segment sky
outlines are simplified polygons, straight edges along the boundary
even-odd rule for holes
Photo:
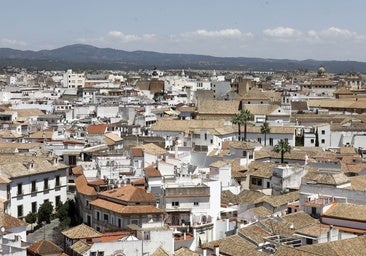
[[[27,50],[53,49],[72,44],[90,44],[98,47],[119,49],[129,51],[140,50],[173,53],[201,54],[222,57],[254,57],[284,59],[349,60],[366,61],[366,1],[360,0],[229,0],[222,1],[210,0],[133,0],[65,0],[61,1],[41,0],[13,0],[1,2],[0,31],[0,47]]]

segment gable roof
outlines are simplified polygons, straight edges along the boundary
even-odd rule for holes
[[[82,240],[78,240],[78,241],[71,245],[70,248],[72,250],[80,255],[82,255],[91,248],[91,245],[90,245]]]
[[[149,144],[144,144],[138,147],[142,149],[144,153],[146,153],[157,156],[163,155],[167,153],[168,152],[164,149],[160,147],[153,143],[147,143]]]
[[[80,239],[95,238],[100,237],[103,235],[101,233],[88,226],[85,224],[80,224],[80,225],[73,227],[67,230],[61,232],[64,236],[70,239]]]
[[[337,202],[332,204],[330,208],[322,214],[322,217],[331,217],[339,219],[344,219],[356,221],[366,222],[366,216],[365,214],[366,210],[366,206],[364,205],[360,205],[344,203],[337,203]]]
[[[63,251],[61,248],[51,241],[49,240],[42,240],[32,244],[31,246],[27,248],[27,250],[37,255],[51,255],[49,254],[56,255],[60,255]]]
[[[77,192],[84,195],[91,196],[97,196],[97,194],[94,188],[88,184],[86,177],[82,174],[74,179],[74,184],[75,182]]]
[[[160,172],[155,166],[156,165],[151,165],[149,166],[145,168],[144,167],[145,175],[148,177],[160,177],[162,176]]]
[[[198,104],[197,111],[199,115],[206,114],[210,114],[223,115],[221,114],[228,115],[233,115],[239,112],[240,101],[234,100],[229,101],[219,100],[203,100],[198,102]]]
[[[107,130],[107,126],[109,125],[106,124],[102,124],[92,125],[93,124],[89,125],[87,130],[88,134],[96,135],[99,134],[105,134]]]
[[[126,202],[155,202],[155,196],[151,193],[146,192],[146,190],[142,188],[133,186],[131,185],[121,187],[99,193],[99,195],[104,197]]]
[[[6,213],[3,212],[3,209],[0,209],[0,226],[6,228],[4,229],[9,229],[22,226],[26,226],[27,224],[27,223]]]

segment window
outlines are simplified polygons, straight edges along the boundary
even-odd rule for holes
[[[212,140],[211,138],[210,143],[213,144],[213,139]]]
[[[313,244],[313,240],[309,238],[306,238],[306,244],[309,245]]]
[[[36,180],[33,180],[31,186],[31,192],[36,192],[37,190],[36,184]]]
[[[247,155],[247,151],[243,151],[242,154],[243,157],[246,157]]]
[[[310,142],[312,144],[314,144],[314,139],[311,139]]]
[[[259,138],[257,139],[258,143],[261,143],[263,141],[261,140],[263,139]]]
[[[251,180],[251,184],[257,186],[262,186],[262,179],[260,178],[252,178]]]
[[[194,204],[193,202],[194,206],[199,206],[199,202],[194,202]]]
[[[45,178],[44,181],[44,190],[49,189],[48,178]]]
[[[103,217],[104,222],[108,222],[109,216],[108,214],[104,214]]]
[[[60,176],[56,176],[55,179],[55,186],[57,186],[57,187],[61,185],[60,182]]]
[[[23,205],[18,205],[17,210],[17,214],[18,218],[23,217]]]
[[[98,222],[100,219],[100,212],[96,212],[96,218]]]
[[[179,206],[179,202],[178,201],[174,201],[173,203],[172,201],[172,206],[175,207],[175,206]]]
[[[118,226],[120,229],[122,225],[121,224],[121,220],[122,219],[118,218]]]
[[[37,202],[32,202],[31,207],[32,213],[36,213],[37,211]]]
[[[17,193],[18,195],[22,195],[23,193],[22,187],[22,183],[18,183],[20,184],[17,184]]]
[[[269,142],[270,146],[273,146],[273,138],[269,138]]]
[[[55,203],[56,207],[60,205],[59,204],[61,203],[61,197],[60,196],[56,196],[55,199]]]
[[[321,130],[321,134],[324,135],[325,134],[325,130]]]
[[[204,136],[204,139],[207,140],[207,132]]]
[[[325,143],[325,139],[321,139],[321,143],[324,144]]]

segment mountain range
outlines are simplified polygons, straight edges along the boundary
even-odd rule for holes
[[[217,57],[204,55],[159,53],[150,51],[127,51],[108,48],[100,48],[89,45],[78,44],[74,44],[51,50],[32,51],[28,50],[25,51],[8,48],[0,48],[0,67],[10,66],[23,67],[32,70],[63,70],[71,68],[74,69],[102,69],[125,70],[152,69],[156,67],[159,69],[181,69],[220,70],[255,71],[298,71],[317,70],[322,65],[326,68],[327,72],[340,73],[344,73],[352,71],[364,73],[366,70],[366,63],[354,61],[335,61],[305,60],[275,59],[239,57]]]

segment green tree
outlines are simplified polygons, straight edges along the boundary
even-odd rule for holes
[[[288,142],[287,140],[281,139],[277,142],[279,143],[275,145],[273,150],[277,153],[280,153],[281,155],[281,164],[284,163],[284,154],[286,153],[290,153],[291,151],[291,147]]]
[[[241,110],[240,114],[242,118],[244,126],[244,141],[248,140],[247,139],[247,125],[248,121],[252,119],[253,117],[252,113],[247,109],[243,110]]]
[[[268,122],[267,121],[263,123],[260,130],[263,135],[264,133],[264,146],[266,146],[266,136],[269,132],[270,134],[271,129]]]
[[[239,113],[235,114],[231,121],[232,121],[232,123],[238,126],[238,139],[240,142],[241,136],[241,130],[240,128],[243,122],[242,116],[240,111]]]
[[[80,224],[79,218],[77,214],[76,203],[72,200],[67,200],[64,204],[60,203],[58,207],[57,206],[57,211],[55,215],[56,218],[59,218],[60,223],[60,227],[64,228],[67,227],[74,226]]]
[[[51,202],[47,201],[40,206],[40,207],[38,211],[38,219],[37,223],[40,224],[44,221],[47,223],[50,223],[51,219],[51,217],[53,210],[53,206]]]
[[[31,224],[31,229],[33,229],[33,225],[37,220],[37,213],[29,212],[25,217],[25,221],[30,224]]]

